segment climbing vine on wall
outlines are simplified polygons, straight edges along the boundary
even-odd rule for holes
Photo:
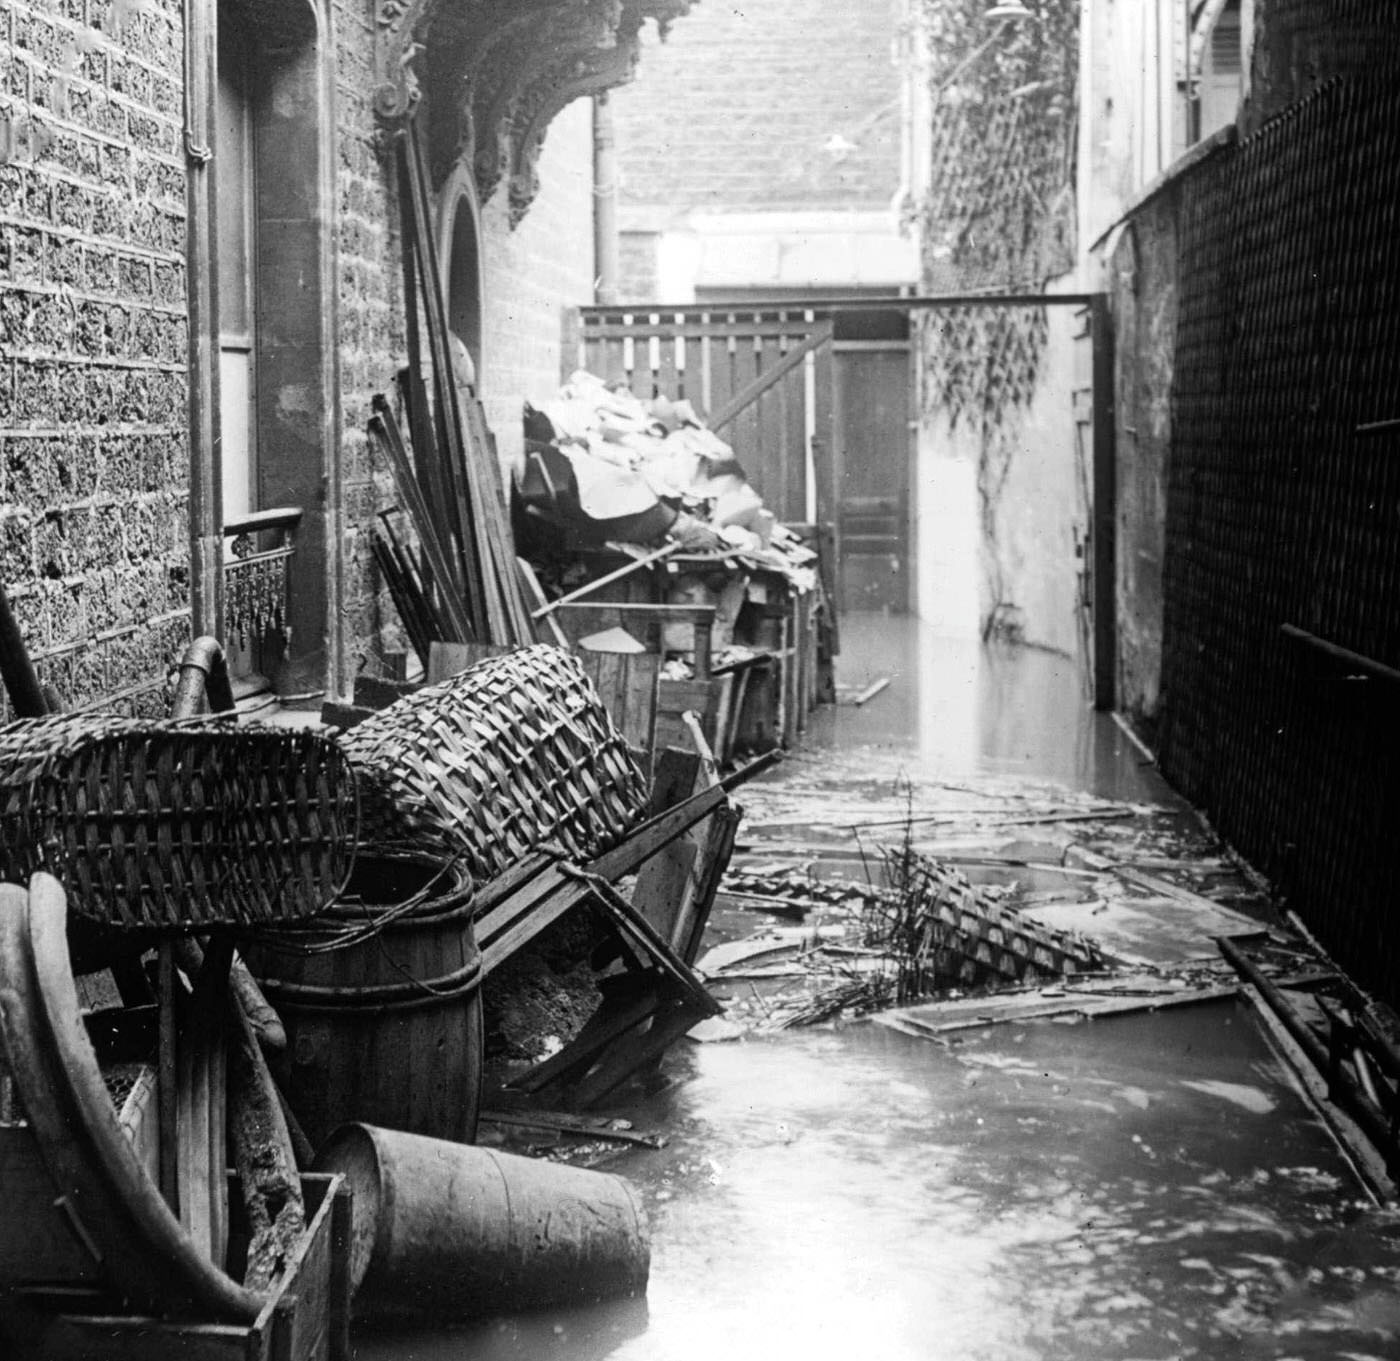
[[[1073,266],[1074,172],[1080,0],[1027,0],[1028,17],[1001,20],[988,16],[988,0],[919,0],[927,40],[932,152],[927,194],[909,207],[922,249],[922,286],[927,292],[1034,291]],[[962,423],[980,436],[979,480],[985,529],[992,534],[995,505],[1010,466],[1011,437],[1003,422],[1014,409],[1026,406],[1034,395],[1047,328],[1042,308],[939,309],[922,317],[921,402],[926,413],[939,412],[955,427]]]

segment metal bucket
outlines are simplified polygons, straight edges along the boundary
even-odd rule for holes
[[[461,1319],[556,1305],[574,1305],[645,1292],[650,1266],[649,1236],[640,1199],[630,1183],[614,1175],[356,1124],[338,1130],[317,1156],[317,1170],[344,1172],[355,1196],[350,1268],[358,1316]]]
[[[426,890],[430,895],[413,910],[387,923],[377,936],[328,953],[294,954],[250,943],[245,958],[288,1030],[288,1046],[271,1066],[313,1146],[346,1121],[361,1119],[440,1138],[469,1142],[476,1137],[483,1053],[479,950],[473,934],[474,890],[466,872],[423,855],[371,853],[359,856],[343,901],[319,919],[315,933],[299,933],[303,943],[327,942],[333,933],[365,924],[385,908]]]

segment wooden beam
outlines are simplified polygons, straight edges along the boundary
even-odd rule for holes
[[[813,353],[831,340],[833,331],[830,321],[819,324],[817,330],[792,349],[772,367],[734,395],[710,421],[710,429],[717,433],[756,401],[760,396],[803,362],[808,354]]]

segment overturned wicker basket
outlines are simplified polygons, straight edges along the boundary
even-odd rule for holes
[[[119,927],[203,929],[293,920],[319,912],[341,892],[353,864],[357,825],[354,771],[334,744],[316,734],[203,719],[165,722],[92,715],[62,715],[15,722],[0,729],[0,879],[23,883],[43,868],[63,882],[74,912]]]
[[[647,799],[644,777],[577,658],[559,649],[539,644],[484,661],[450,679],[407,696],[347,732],[340,741],[360,773],[364,839],[383,843],[410,842],[462,858],[475,877],[488,880],[530,849],[551,843],[572,857],[588,859],[615,844],[640,817]]]

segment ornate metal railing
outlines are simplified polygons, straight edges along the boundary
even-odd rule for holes
[[[291,561],[295,552],[295,533],[304,512],[298,507],[282,507],[253,513],[224,525],[223,532],[229,552],[224,565],[224,611],[226,643],[246,649],[272,633],[285,630],[291,581]]]

